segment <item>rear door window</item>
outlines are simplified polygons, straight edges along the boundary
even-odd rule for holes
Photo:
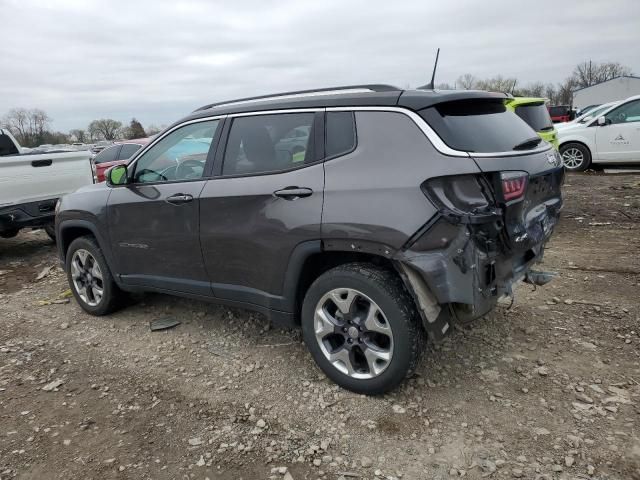
[[[124,144],[122,147],[120,152],[118,156],[118,160],[121,160],[128,159],[136,152],[141,148],[141,145],[135,144]]]
[[[551,130],[554,128],[548,111],[543,102],[535,104],[530,104],[517,106],[514,112],[532,128],[537,131],[546,131]]]
[[[222,175],[236,175],[265,173],[285,170],[301,166],[306,162],[314,161],[314,143],[313,126],[315,117],[314,113],[291,113],[289,114],[259,115],[235,118],[232,123],[226,147],[222,170]]]
[[[118,152],[120,151],[121,145],[114,145],[104,150],[97,155],[94,159],[94,164],[98,164],[115,161],[118,157]]]
[[[330,158],[346,154],[354,149],[356,145],[356,135],[355,122],[353,112],[328,112],[326,115],[326,157]]]
[[[536,132],[513,112],[509,111],[504,104],[502,99],[476,99],[446,102],[424,109],[418,112],[448,146],[456,150],[480,153],[490,153],[511,151],[528,142],[535,148]]]

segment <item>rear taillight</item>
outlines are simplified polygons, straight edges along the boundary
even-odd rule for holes
[[[502,172],[500,173],[503,197],[505,201],[509,201],[518,199],[524,196],[526,189],[528,178],[528,174],[525,172]]]

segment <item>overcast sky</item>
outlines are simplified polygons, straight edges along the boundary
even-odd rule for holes
[[[304,0],[165,1],[127,0],[0,0],[1,23],[0,32],[0,117],[13,107],[42,108],[53,118],[54,129],[85,128],[91,119],[110,117],[127,123],[134,115],[144,124],[168,124],[203,104],[219,100],[297,89],[360,83],[387,83],[415,87],[428,82],[437,46],[442,49],[436,82],[453,82],[464,72],[483,77],[498,75],[517,77],[522,84],[530,81],[561,82],[577,63],[584,60],[619,61],[640,74],[640,0],[542,0],[532,1],[506,0],[398,0],[394,1]]]

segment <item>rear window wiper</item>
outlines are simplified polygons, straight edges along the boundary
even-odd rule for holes
[[[513,150],[526,150],[535,148],[542,140],[540,137],[532,137],[518,144],[513,147]]]

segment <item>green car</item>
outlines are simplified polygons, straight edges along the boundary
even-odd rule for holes
[[[509,98],[505,103],[507,108],[515,113],[537,132],[542,139],[552,144],[558,150],[558,139],[557,132],[551,120],[544,98],[520,97]]]

